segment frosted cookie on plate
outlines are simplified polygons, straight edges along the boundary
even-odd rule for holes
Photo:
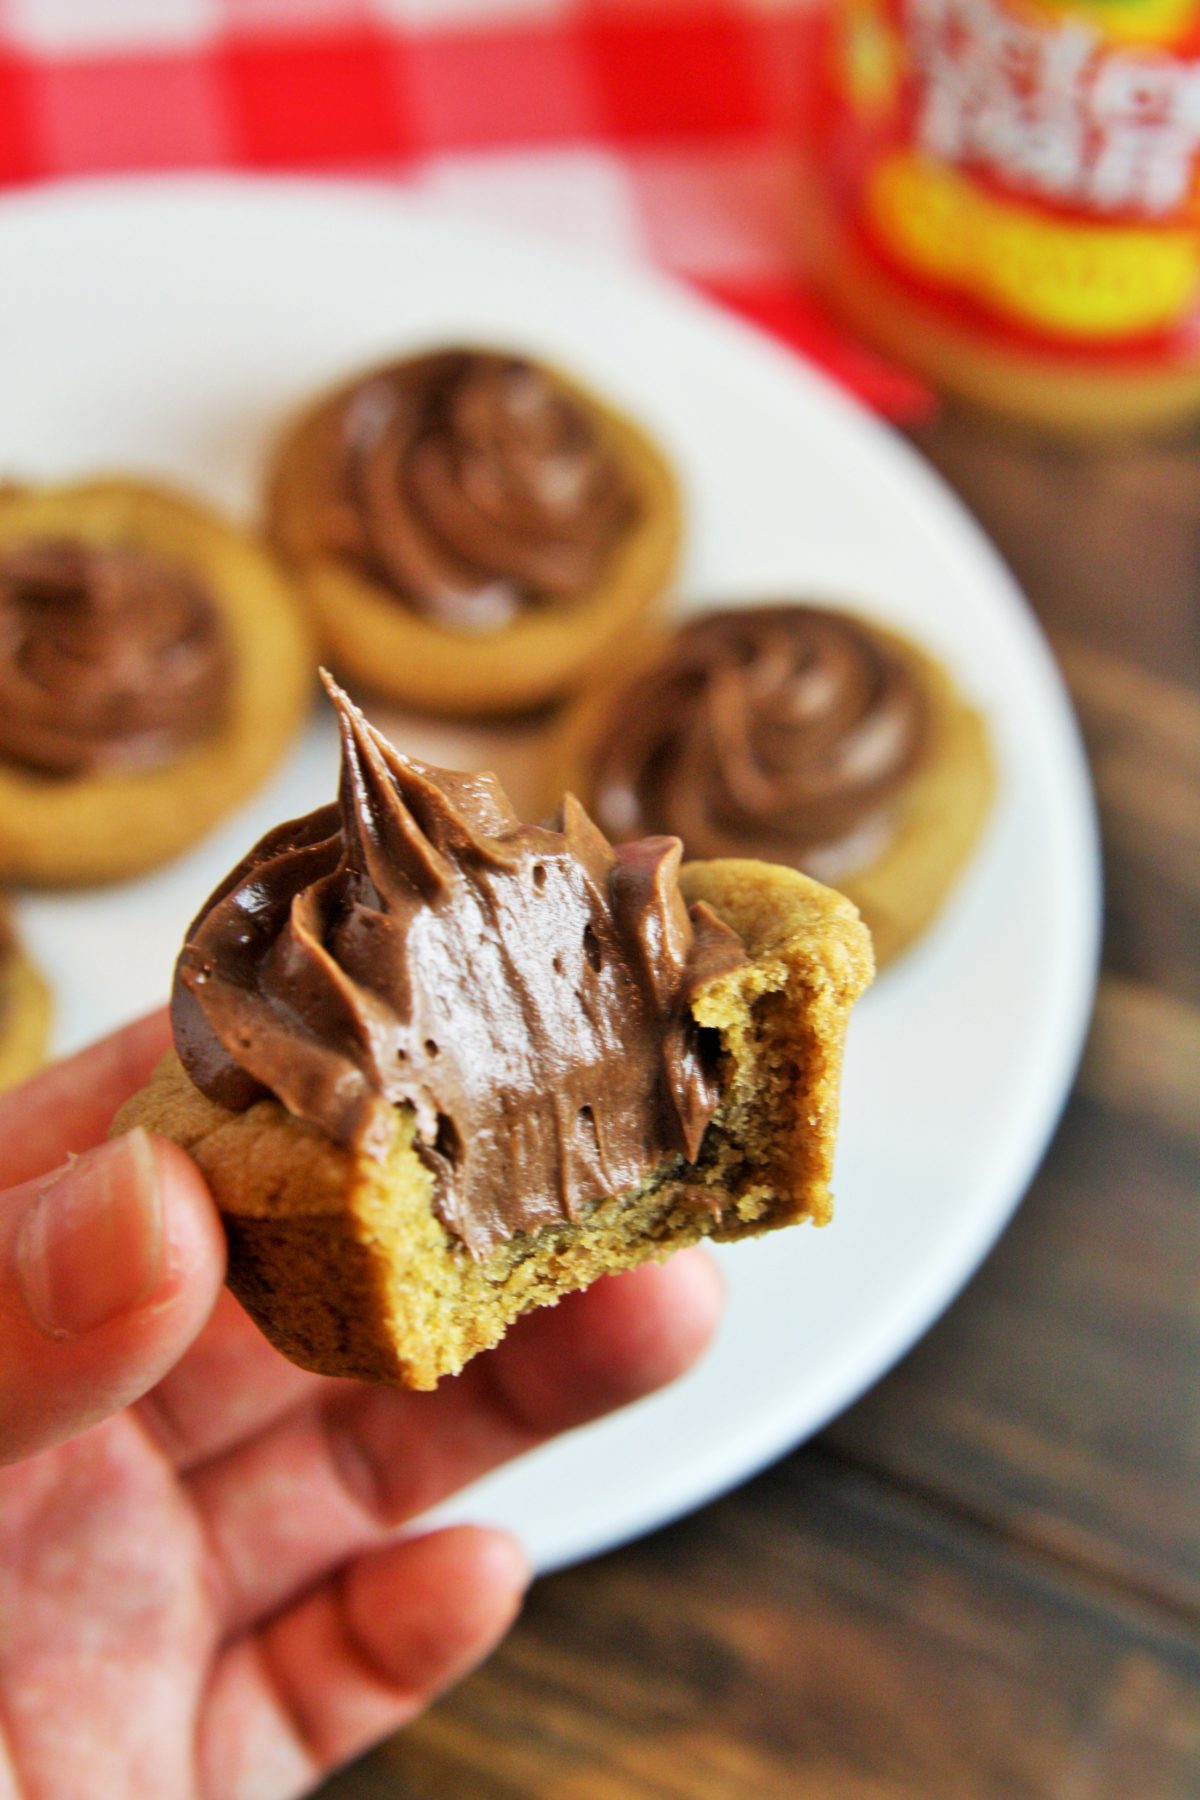
[[[280,569],[261,545],[208,510],[175,493],[133,481],[107,480],[60,488],[10,489],[0,494],[0,880],[52,885],[100,882],[148,869],[192,844],[263,779],[289,744],[307,711],[315,667],[309,628]]]
[[[871,931],[879,964],[894,958],[931,923],[971,854],[991,805],[995,775],[986,724],[939,662],[904,635],[853,614],[800,604],[775,604],[701,613],[670,634],[648,636],[570,712],[547,767],[547,791],[576,790],[608,836],[617,842],[661,831],[679,835],[689,857],[747,856],[792,866],[836,887],[854,901]]]
[[[454,774],[403,757],[334,689],[343,745],[339,800],[268,834],[214,892],[189,929],[176,969],[172,1010],[175,1048],[115,1121],[115,1131],[141,1124],[183,1144],[204,1171],[226,1222],[232,1288],[278,1348],[308,1368],[425,1388],[497,1341],[517,1317],[599,1277],[706,1238],[733,1239],[828,1216],[842,1049],[850,1009],[872,975],[870,941],[851,903],[795,871],[737,859],[681,865],[678,839],[652,838],[614,850],[570,795],[547,826],[522,824],[493,775]]]
[[[638,425],[570,376],[525,356],[480,347],[451,347],[397,360],[356,376],[306,410],[282,436],[267,485],[268,534],[301,578],[335,668],[382,696],[433,712],[463,716],[494,716],[532,708],[582,685],[597,656],[657,607],[673,574],[681,532],[677,483],[661,451]]]

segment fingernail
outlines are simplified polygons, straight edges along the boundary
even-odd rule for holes
[[[83,1154],[47,1180],[21,1225],[16,1246],[16,1267],[29,1312],[38,1326],[52,1337],[70,1337],[89,1332],[144,1299],[159,1282],[163,1259],[163,1219],[156,1159],[148,1135],[140,1128]]]

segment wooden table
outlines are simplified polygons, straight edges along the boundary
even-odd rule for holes
[[[978,513],[1023,582],[1062,660],[1090,746],[1104,828],[1108,913],[1100,1000],[1083,1071],[1054,1143],[1013,1226],[967,1291],[906,1361],[821,1437],[724,1500],[633,1546],[537,1584],[511,1638],[489,1664],[415,1726],[327,1787],[329,1800],[1058,1800],[1176,1800],[1200,1795],[1200,676],[1200,441],[1092,453],[1045,449],[947,414],[917,440]]]

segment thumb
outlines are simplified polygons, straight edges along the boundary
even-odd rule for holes
[[[0,1464],[29,1456],[91,1426],[144,1394],[174,1365],[201,1329],[217,1297],[224,1271],[225,1243],[215,1208],[199,1170],[177,1146],[137,1129],[75,1157],[60,1169],[0,1194]]]

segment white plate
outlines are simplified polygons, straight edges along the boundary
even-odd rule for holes
[[[998,805],[973,865],[936,930],[864,999],[851,1032],[833,1229],[798,1231],[723,1251],[730,1307],[715,1350],[675,1389],[529,1458],[479,1487],[452,1510],[513,1525],[544,1569],[609,1546],[699,1503],[812,1432],[877,1378],[933,1320],[980,1261],[1030,1180],[1070,1081],[1090,1007],[1098,933],[1097,847],[1088,779],[1072,715],[1042,637],[1010,576],[956,500],[904,444],[791,355],[660,278],[610,263],[591,263],[365,188],[174,179],[45,190],[0,206],[0,344],[3,348],[0,470],[46,478],[122,465],[176,477],[248,514],[267,436],[301,396],[375,356],[423,341],[474,337],[523,344],[572,366],[642,418],[666,446],[684,477],[692,525],[682,587],[688,601],[796,593],[860,604],[930,643],[988,711],[1003,771]],[[263,828],[332,797],[335,747],[329,726],[317,722],[279,778],[194,852],[156,876],[104,892],[27,901],[27,933],[61,995],[60,1048],[74,1047],[163,996],[180,934],[196,904]],[[446,756],[447,733],[413,728],[402,741],[419,754]],[[502,764],[520,745],[479,734],[481,751]]]

